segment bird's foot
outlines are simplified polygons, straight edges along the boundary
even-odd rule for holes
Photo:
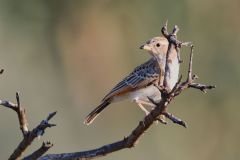
[[[158,124],[158,122],[159,122],[166,125],[167,123],[165,115],[159,115],[161,116],[157,117],[155,123]]]

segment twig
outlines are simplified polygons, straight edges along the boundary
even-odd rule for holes
[[[140,138],[153,123],[158,116],[163,112],[161,106],[167,105],[168,103],[166,99],[162,99],[160,103],[162,105],[153,109],[143,120],[139,122],[138,126],[133,130],[129,136],[120,141],[106,145],[103,146],[93,150],[72,153],[54,154],[48,154],[38,159],[41,160],[55,160],[59,159],[70,160],[76,160],[74,159],[80,160],[91,159],[107,155],[107,154],[123,149],[127,148],[131,148],[135,146]]]
[[[212,85],[208,85],[197,83],[192,83],[188,85],[190,86],[188,87],[198,89],[205,93],[206,93],[208,89],[212,89],[217,87]]]
[[[50,149],[53,145],[50,141],[46,141],[48,142],[43,142],[42,146],[37,150],[30,155],[24,158],[23,160],[34,160],[39,158],[40,157]]]
[[[20,105],[20,101],[19,94],[17,91],[16,96],[16,98],[17,104],[15,104],[11,102],[8,101],[0,100],[0,105],[4,106],[13,110],[17,113],[19,122],[20,128],[24,137],[25,136],[27,135],[29,131],[28,127],[28,123],[27,121],[25,109]]]
[[[172,114],[167,112],[164,112],[163,115],[164,115],[174,123],[175,123],[184,127],[187,128],[187,124],[182,120],[176,117]]]
[[[106,145],[103,146],[93,150],[72,153],[54,154],[48,154],[38,159],[41,160],[54,160],[58,159],[73,160],[80,160],[91,159],[107,155],[108,154],[122,149],[134,147],[137,143],[138,141],[141,137],[153,123],[157,118],[158,116],[162,114],[173,121],[173,122],[183,126],[186,127],[186,123],[171,114],[167,112],[167,107],[168,105],[173,99],[176,95],[176,93],[179,93],[190,86],[190,84],[194,84],[193,83],[188,83],[189,81],[181,83],[181,80],[182,76],[180,76],[179,80],[175,86],[174,86],[173,90],[169,92],[166,88],[166,82],[163,87],[163,88],[159,86],[155,86],[160,90],[161,90],[162,96],[161,100],[158,104],[151,99],[148,99],[157,106],[143,119],[143,120],[139,122],[138,126],[133,130],[129,136],[120,141]],[[176,25],[171,35],[170,36],[167,30],[167,22],[166,22],[162,29],[162,34],[169,40],[169,44],[168,53],[169,55],[171,48],[171,46],[179,48],[184,44],[190,44],[187,42],[188,43],[183,43],[179,41],[176,39],[176,35],[179,29]],[[192,49],[191,52],[191,56],[189,64],[189,70],[188,75],[192,75]],[[168,63],[166,63],[167,67]],[[184,86],[186,85],[187,87]],[[192,82],[192,78],[191,81]]]
[[[26,136],[28,133],[29,132],[27,119],[26,116],[26,112],[24,108],[20,105],[20,101],[19,94],[20,93],[16,92],[17,108],[16,113],[17,111],[20,127],[20,128],[23,134],[23,136]]]
[[[57,160],[61,159],[68,160],[89,160],[95,158],[104,156],[108,154],[122,149],[134,147],[146,131],[152,125],[159,115],[164,115],[168,118],[175,123],[186,127],[186,123],[180,119],[171,114],[167,112],[167,108],[170,102],[178,95],[184,90],[188,88],[194,88],[199,89],[203,91],[214,88],[216,86],[208,86],[203,84],[195,83],[194,82],[197,78],[196,76],[192,76],[193,47],[191,46],[190,58],[188,72],[188,76],[185,82],[181,82],[182,75],[176,84],[170,92],[167,88],[166,73],[164,76],[164,82],[163,87],[157,86],[158,89],[161,90],[161,94],[162,98],[158,103],[149,98],[149,100],[157,106],[146,116],[128,136],[121,140],[114,143],[108,144],[98,148],[91,150],[83,151],[79,152],[56,154],[49,154],[42,156],[53,145],[49,142],[45,143],[37,150],[30,155],[24,158],[24,160],[30,160],[34,159],[43,160]],[[55,126],[55,124],[50,124],[48,121],[57,113],[55,112],[49,114],[47,118],[31,131],[27,131],[25,135],[26,128],[25,130],[24,127],[21,127],[24,137],[9,159],[12,160],[19,159],[27,148],[31,144],[34,139],[43,135],[46,128]],[[176,25],[171,34],[168,33],[167,28],[167,21],[162,28],[162,34],[168,39],[169,43],[167,54],[167,57],[173,47],[177,49],[178,54],[180,53],[180,49],[182,45],[189,45],[189,42],[184,43],[177,40],[177,33],[179,29]],[[23,113],[21,106],[18,93],[16,94],[17,104],[12,103],[7,101],[0,100],[0,104],[8,108],[12,109],[18,113],[19,117],[25,116],[25,110]],[[20,117],[19,119],[20,127],[28,121],[20,121]],[[166,66],[165,70],[169,68],[166,58]],[[179,62],[180,60],[180,55],[179,55]]]
[[[181,83],[177,89],[172,93],[174,98],[176,96],[177,96],[184,90],[188,88],[193,88],[198,89],[204,92],[205,93],[207,92],[205,91],[216,88],[216,86],[212,85],[208,85],[196,83],[193,82],[199,77],[197,76],[192,74],[192,70],[193,54],[193,45],[191,46],[190,57],[188,69],[188,75],[186,81]]]
[[[41,122],[38,126],[31,131],[28,130],[27,123],[28,125],[27,121],[25,109],[21,106],[19,95],[18,91],[16,94],[16,99],[17,103],[16,104],[9,101],[1,100],[0,101],[0,105],[5,106],[3,107],[9,108],[13,110],[17,113],[21,130],[23,134],[23,140],[22,140],[14,151],[9,158],[9,160],[13,160],[20,159],[24,152],[31,144],[34,139],[43,135],[46,128],[56,126],[55,124],[51,124],[48,122],[56,113],[57,112],[50,113],[46,119]]]
[[[178,40],[177,39],[177,34],[179,30],[179,28],[176,24],[174,27],[172,33],[169,34],[168,30],[167,32],[167,21],[163,27],[162,27],[161,31],[163,35],[168,41],[169,42],[168,49],[166,55],[165,70],[164,74],[165,73],[164,77],[167,77],[167,74],[171,73],[169,65],[170,66],[169,62],[172,61],[169,58],[171,53],[175,53],[171,50],[175,49],[176,50],[179,63],[181,63],[183,62],[180,57],[180,49],[183,44],[188,44],[191,42],[182,42]],[[168,87],[168,82],[167,78],[164,78],[164,80],[163,84],[168,92],[170,92],[170,89]]]
[[[51,113],[50,113],[48,117],[40,123],[40,124],[27,134],[19,144],[10,157],[9,160],[13,160],[17,159],[22,156],[24,152],[31,144],[34,140],[34,139],[43,135],[46,128],[49,128],[57,125],[53,124],[50,124],[48,121],[57,113],[55,112]]]
[[[194,48],[192,44],[191,48],[190,57],[189,65],[188,69],[189,67],[188,71],[188,75],[187,79],[189,83],[191,82],[192,78],[192,68],[193,54],[193,48]]]

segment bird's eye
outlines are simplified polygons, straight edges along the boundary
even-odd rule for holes
[[[160,47],[160,44],[158,43],[155,45],[158,47]]]

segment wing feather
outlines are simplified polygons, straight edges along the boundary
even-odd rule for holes
[[[158,80],[159,78],[160,70],[158,64],[154,58],[150,59],[150,60],[135,68],[133,72],[132,72],[114,87],[103,99],[103,101],[106,100],[110,99],[115,96],[122,95],[128,92],[134,91],[134,90],[145,87],[151,83],[152,83]]]

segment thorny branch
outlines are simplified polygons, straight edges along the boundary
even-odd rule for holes
[[[172,114],[167,112],[167,108],[169,103],[178,95],[184,90],[188,88],[193,88],[198,89],[205,92],[209,89],[215,88],[215,86],[207,85],[193,82],[197,79],[197,76],[192,74],[193,47],[190,42],[182,42],[177,39],[177,33],[180,29],[175,25],[171,34],[167,30],[167,22],[162,28],[162,34],[169,40],[169,45],[167,53],[167,57],[173,47],[177,50],[178,54],[179,62],[181,62],[180,57],[180,50],[181,46],[190,46],[191,48],[189,65],[188,70],[188,75],[187,79],[181,83],[182,75],[172,90],[167,89],[166,75],[164,75],[164,81],[163,87],[155,86],[162,92],[162,96],[161,100],[158,104],[151,99],[148,99],[157,106],[146,116],[144,118],[130,134],[130,135],[119,141],[109,144],[103,146],[92,150],[78,152],[57,154],[49,154],[42,156],[47,150],[53,146],[50,142],[45,143],[36,151],[30,155],[24,158],[24,160],[38,159],[39,160],[55,160],[59,159],[70,160],[82,160],[91,159],[103,156],[116,151],[127,148],[131,148],[135,146],[140,138],[161,114],[164,115],[174,123],[181,125],[186,127],[186,123]],[[25,135],[23,140],[13,154],[14,155],[17,149],[22,149],[22,145],[26,147],[14,158],[16,159],[20,157],[25,149],[27,148],[35,138],[42,135],[47,127],[56,126],[53,124],[49,124],[48,121],[57,113],[51,113],[47,119],[42,121],[36,128],[31,131],[28,131],[28,134]],[[1,101],[0,99],[0,104],[4,106],[12,109],[17,112],[21,102],[17,100],[17,105],[7,101]],[[166,68],[168,63],[166,58]]]

